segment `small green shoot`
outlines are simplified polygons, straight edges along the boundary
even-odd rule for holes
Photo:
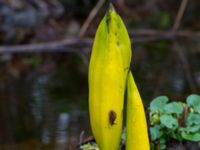
[[[87,143],[82,145],[81,144],[80,149],[83,150],[99,150],[99,149],[96,143]]]

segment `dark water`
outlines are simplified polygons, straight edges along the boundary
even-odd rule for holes
[[[7,61],[1,60],[0,77],[0,150],[67,150],[74,149],[79,142],[79,138],[81,131],[85,131],[85,137],[91,134],[88,115],[88,92],[87,77],[89,54],[76,54],[65,53],[61,54],[44,54],[29,54],[12,55],[12,57]],[[173,50],[171,42],[156,42],[149,44],[138,44],[134,46],[133,61],[131,67],[146,106],[147,107],[152,98],[161,95],[167,95],[173,100],[184,100],[186,96],[192,93],[199,93],[200,81],[200,52],[199,48],[192,46],[182,50],[185,55],[186,65],[180,58],[177,51]]]

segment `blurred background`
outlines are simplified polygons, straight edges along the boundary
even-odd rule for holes
[[[111,0],[112,1],[101,0],[0,0],[0,150],[75,150],[80,141],[79,137],[84,130],[84,137],[91,135],[88,114],[88,85],[87,76],[89,59],[93,40],[95,32],[100,21],[106,12],[110,1],[112,2],[116,10],[120,15],[126,24],[132,42],[133,54],[131,67],[146,107],[153,98],[160,95],[165,95],[174,100],[184,100],[190,93],[200,93],[200,0]]]

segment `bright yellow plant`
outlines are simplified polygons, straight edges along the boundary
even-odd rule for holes
[[[127,117],[126,124],[126,150],[150,150],[149,140],[148,135],[148,130],[147,125],[144,108],[143,105],[140,95],[133,77],[131,72],[129,72],[127,82],[127,106],[126,119]]]
[[[124,96],[126,84],[127,76],[130,64],[131,58],[131,44],[128,33],[124,24],[119,15],[116,13],[114,9],[110,8],[106,15],[105,15],[98,28],[96,33],[91,56],[89,67],[89,108],[90,120],[93,134],[97,143],[99,146],[100,150],[118,150],[121,137],[123,116],[124,100]]]
[[[131,58],[131,44],[129,36],[125,26],[119,15],[115,11],[113,8],[110,8],[98,27],[95,37],[89,67],[89,110],[91,126],[94,137],[100,149],[101,150],[118,150],[121,138],[122,126],[123,119],[124,99],[125,90],[127,85],[127,129],[126,150],[150,150],[149,144],[146,120],[143,106],[142,101],[134,80],[131,73],[128,74]]]

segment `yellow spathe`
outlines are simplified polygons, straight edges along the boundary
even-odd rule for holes
[[[133,77],[131,72],[130,71],[128,75],[127,86],[127,102],[126,125],[126,150],[150,150],[150,149],[147,124],[145,114],[143,104],[140,95]]]
[[[96,33],[91,55],[89,67],[89,107],[90,121],[93,134],[96,141],[100,149],[101,150],[118,150],[121,136],[122,129],[124,96],[126,85],[127,76],[130,64],[131,58],[131,45],[128,33],[124,24],[118,14],[111,8],[104,17],[99,26]]]

